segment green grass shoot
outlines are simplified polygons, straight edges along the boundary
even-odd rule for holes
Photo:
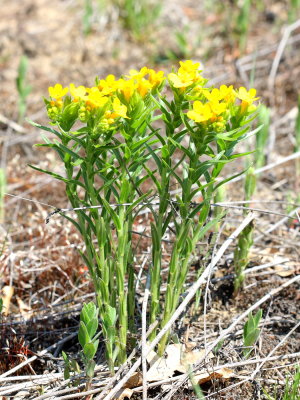
[[[256,342],[258,338],[260,333],[260,329],[258,327],[260,321],[262,316],[262,310],[258,310],[256,314],[254,316],[250,312],[248,320],[245,324],[243,330],[243,343],[245,348],[244,348],[243,352],[244,358],[248,358],[253,350],[253,347]]]
[[[263,105],[261,105],[259,109],[258,120],[258,125],[262,125],[262,127],[256,136],[256,152],[254,156],[254,160],[255,168],[258,169],[265,165],[265,150],[269,135],[270,123],[270,109]]]
[[[24,55],[20,58],[20,62],[18,68],[18,74],[16,80],[16,85],[18,93],[19,98],[18,101],[18,120],[20,124],[23,120],[26,112],[27,104],[27,98],[30,93],[32,89],[32,87],[26,83],[26,78],[28,70],[28,58]]]

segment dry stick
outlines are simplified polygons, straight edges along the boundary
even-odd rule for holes
[[[204,319],[203,319],[204,339],[204,347],[206,350],[207,336],[207,318],[206,320],[207,312],[207,301],[209,288],[209,284],[211,280],[211,275],[213,271],[213,267],[211,265],[210,269],[208,277],[207,277],[205,290],[204,297],[204,304],[203,315]],[[219,230],[217,236],[213,249],[212,254],[212,258],[214,257],[219,240],[224,228],[227,224],[226,219],[225,221]]]
[[[147,352],[147,338],[146,334],[147,320],[147,308],[148,300],[150,293],[149,289],[150,285],[150,273],[148,273],[146,285],[145,292],[142,304],[142,350],[141,354],[142,360],[143,384],[143,400],[147,400],[147,362],[146,358]]]
[[[286,157],[285,157],[278,161],[273,163],[271,163],[265,166],[255,170],[254,173],[256,175],[266,171],[270,169],[272,169],[282,164],[292,160],[300,157],[300,151],[298,151]],[[243,177],[245,176],[239,176],[229,181],[224,184],[228,184],[239,181],[245,178]]]
[[[300,211],[300,207],[298,207],[290,212],[287,216],[283,218],[279,221],[271,226],[270,228],[266,230],[264,234],[258,236],[254,239],[254,243],[258,242],[259,241],[263,238],[264,238],[265,234],[267,234],[275,230],[280,226],[286,222],[287,222],[290,217],[291,217],[299,211]]]
[[[300,27],[300,19],[299,19],[285,29],[281,40],[278,47],[271,69],[268,80],[268,87],[270,91],[273,91],[276,76],[279,64],[288,41],[290,34],[299,27]]]
[[[216,255],[200,277],[188,291],[187,294],[182,302],[178,307],[168,322],[161,330],[154,340],[151,343],[148,347],[148,353],[155,348],[155,347],[177,319],[180,315],[186,308],[188,304],[194,296],[197,291],[207,278],[209,275],[211,267],[212,268],[216,265],[223,255],[226,250],[232,242],[249,223],[254,219],[254,213],[249,213],[239,226],[227,240],[223,244],[219,250]],[[125,376],[118,383],[112,390],[105,398],[105,400],[109,400],[113,398],[116,393],[120,390],[130,377],[137,369],[141,364],[141,356],[134,364]],[[104,398],[105,394],[101,393],[101,395],[96,397],[95,400],[99,400]]]
[[[22,133],[30,133],[30,131],[24,128],[20,125],[12,120],[9,119],[2,114],[0,114],[0,122],[1,122],[6,125],[13,129],[15,132]]]
[[[256,359],[241,361],[242,362],[229,363],[211,367],[207,367],[205,371],[209,374],[217,371],[226,368],[230,369],[243,366],[247,366],[252,364],[256,364],[257,362],[276,361],[287,359],[300,357],[300,351],[295,353],[289,354],[269,357],[260,359]],[[159,386],[177,381],[182,378],[183,374],[182,374],[175,377],[171,377],[171,378],[159,381],[154,382],[149,384],[148,387],[154,387]],[[135,392],[139,392],[142,391],[142,386],[131,389]],[[278,366],[275,367],[278,368]],[[284,367],[286,366],[281,366]]]
[[[250,312],[254,311],[256,309],[262,304],[278,293],[285,288],[294,283],[300,280],[300,275],[299,275],[292,278],[276,288],[271,290],[271,291],[251,306],[234,321],[227,329],[223,330],[219,337],[211,344],[208,347],[206,353],[208,353],[214,349],[218,344],[222,340],[233,330],[235,326],[248,316]],[[186,373],[183,377],[167,396],[162,399],[167,400],[171,399],[171,397],[188,378],[190,376]],[[204,357],[201,357],[196,366],[194,370],[198,368],[198,367],[204,359]]]

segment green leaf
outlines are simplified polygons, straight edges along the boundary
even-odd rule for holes
[[[246,358],[251,354],[252,350],[247,347],[252,347],[254,345],[258,338],[260,333],[260,329],[258,327],[260,320],[262,316],[262,310],[258,310],[255,316],[253,317],[252,313],[249,314],[248,321],[245,323],[243,331],[244,346],[248,348],[244,349],[243,353],[245,358]]]
[[[61,139],[63,135],[59,132],[52,128],[47,127],[39,124],[27,118],[26,117],[26,121],[33,126],[46,131],[50,132],[54,134]]]
[[[72,183],[80,186],[84,188],[85,188],[84,184],[82,182],[72,179],[65,178],[60,175],[57,174],[50,171],[39,168],[34,166],[30,164],[28,164],[29,167],[40,172],[45,173],[53,177],[58,180],[62,181],[68,184]]]
[[[103,204],[106,210],[110,215],[112,219],[117,230],[120,230],[121,228],[121,226],[119,218],[117,214],[107,201],[103,198],[103,200],[102,198]]]
[[[230,177],[223,180],[217,184],[214,188],[214,190],[215,190],[219,187],[228,182],[229,182],[239,176],[244,174],[247,170],[247,169],[241,172]]]
[[[79,158],[74,162],[72,162],[70,163],[74,166],[78,166],[82,164],[85,160],[81,158]]]
[[[148,206],[141,203],[145,202],[143,201],[149,197],[152,191],[153,190],[149,190],[149,191],[141,196],[136,200],[133,202],[131,206],[129,206],[126,212],[126,215],[130,216],[135,207],[138,207],[136,206],[141,205],[141,207],[140,209],[146,208]]]
[[[88,323],[86,326],[88,333],[91,338],[93,338],[97,330],[98,326],[98,319],[96,318],[92,318]]]
[[[83,352],[85,356],[88,360],[92,360],[97,350],[96,346],[91,342],[85,344],[83,348]]]
[[[107,328],[108,327],[114,327],[116,322],[117,316],[116,312],[116,308],[109,306],[111,305],[106,305],[106,311],[104,317],[104,322]]]
[[[62,352],[62,356],[64,361],[66,365],[69,365],[69,359],[67,355],[63,350]]]
[[[84,322],[86,327],[90,320],[91,320],[98,317],[98,310],[94,302],[90,301],[92,302],[86,303],[85,303],[82,309],[80,316],[80,320]]]
[[[90,337],[89,337],[87,329],[84,323],[85,322],[80,321],[79,329],[78,334],[78,339],[81,345],[83,349],[85,345],[90,342]]]
[[[79,365],[76,360],[72,359],[71,364],[71,368],[72,368],[74,372],[79,373],[81,372],[81,370],[79,366]]]
[[[94,371],[96,364],[94,360],[90,360],[87,365],[86,368],[86,373],[87,377],[92,378],[93,378],[94,374]]]
[[[67,380],[70,378],[70,370],[69,366],[65,366],[64,371],[64,379]]]

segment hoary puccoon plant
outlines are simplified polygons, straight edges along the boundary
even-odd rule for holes
[[[58,84],[49,88],[50,99],[44,99],[51,127],[32,124],[55,135],[54,139],[44,136],[45,143],[37,145],[56,150],[65,171],[65,175],[32,167],[64,182],[67,196],[76,213],[63,215],[77,228],[85,244],[82,256],[88,268],[94,286],[102,333],[104,340],[109,367],[113,372],[114,366],[125,362],[128,344],[128,333],[136,331],[135,290],[139,267],[136,263],[135,247],[132,242],[134,221],[141,210],[147,208],[151,214],[151,246],[152,252],[148,267],[150,283],[149,325],[159,319],[159,326],[151,333],[150,340],[165,325],[176,308],[184,289],[191,257],[199,241],[217,223],[216,219],[210,220],[210,203],[216,190],[233,177],[221,179],[220,174],[226,164],[246,154],[234,152],[237,144],[251,135],[249,124],[255,117],[256,107],[253,103],[257,100],[255,89],[246,90],[243,86],[236,90],[231,86],[210,87],[207,80],[202,77],[198,64],[189,60],[180,62],[180,67],[168,74],[145,67],[132,71],[118,79],[109,74],[105,79],[96,78],[94,87],[76,86],[72,82],[68,88]],[[162,273],[163,258],[162,245],[163,239],[168,232],[173,238],[168,245],[169,258],[167,272]],[[162,356],[171,332],[167,332],[159,344],[158,351]],[[180,189],[175,197],[170,194],[172,186]],[[197,204],[194,198],[201,199]],[[162,294],[161,287],[166,288]]]

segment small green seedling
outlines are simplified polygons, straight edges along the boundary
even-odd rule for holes
[[[85,367],[85,372],[88,379],[87,386],[87,390],[89,387],[92,379],[94,375],[94,371],[96,363],[93,359],[97,351],[99,343],[99,334],[96,334],[98,327],[98,318],[99,310],[93,302],[84,305],[81,312],[80,317],[80,322],[78,334],[78,339],[81,346],[83,350],[81,354]]]
[[[116,329],[117,313],[116,308],[107,305],[107,311],[102,322],[102,326],[107,342],[106,346],[106,350],[107,354],[106,354],[109,366],[111,373],[114,373],[114,365],[118,352],[117,347],[114,351],[114,347],[116,339]]]
[[[246,46],[248,30],[249,30],[250,22],[251,0],[244,0],[236,20],[236,30],[239,35],[239,46],[241,51],[244,51]]]
[[[245,199],[246,201],[250,201],[255,192],[256,188],[256,178],[255,171],[253,167],[250,167],[247,172],[246,174],[245,181],[244,189],[245,191]],[[247,212],[246,210],[245,214]]]
[[[278,393],[278,386],[274,386],[274,391],[271,396],[266,389],[262,388],[264,394],[267,400],[299,400],[300,398],[300,368],[298,365],[294,376],[287,376],[285,385],[283,395]]]
[[[298,364],[294,377],[287,377],[286,379],[286,383],[284,391],[283,400],[299,400],[300,398],[300,367]]]
[[[249,314],[249,318],[247,322],[245,323],[243,331],[243,337],[244,347],[243,354],[245,358],[249,357],[258,338],[260,333],[260,329],[258,327],[260,321],[262,316],[262,310],[258,310],[258,312],[253,317],[252,312]]]
[[[234,291],[235,295],[237,294],[245,279],[244,271],[249,263],[249,253],[251,248],[253,244],[253,239],[254,223],[250,223],[249,225],[245,227],[243,231],[240,233],[237,246],[234,252],[234,266],[235,270]],[[256,178],[253,167],[250,167],[247,172],[245,182],[245,200],[249,201],[253,195],[256,189]]]
[[[23,55],[20,60],[19,66],[18,69],[18,75],[16,79],[16,84],[19,97],[18,105],[18,109],[19,117],[18,116],[19,123],[22,122],[26,111],[27,105],[26,100],[32,89],[32,87],[26,84],[26,77],[28,69],[28,58],[24,55]]]
[[[263,105],[261,105],[259,109],[258,120],[258,124],[263,126],[262,127],[256,136],[256,148],[255,159],[254,161],[256,169],[260,168],[265,165],[265,149],[267,142],[269,134],[270,124],[270,109]]]
[[[62,355],[64,362],[64,379],[67,380],[71,378],[71,376],[75,376],[77,374],[81,373],[81,370],[77,361],[73,359],[71,360],[64,351],[62,351]],[[76,381],[75,379],[72,383],[73,386],[78,386],[80,382],[79,382],[78,378]]]
[[[297,20],[298,18],[298,14],[300,7],[300,0],[290,0],[288,8],[288,13],[289,23],[291,23]]]
[[[6,182],[6,178],[5,169],[0,167],[0,223],[4,223],[4,214],[5,216],[4,209],[4,197]]]
[[[226,201],[226,189],[225,184],[224,186],[220,186],[216,191],[214,198],[214,203],[221,203]],[[220,207],[217,206],[213,208],[213,214],[215,218],[221,219],[225,214],[224,208],[219,206]],[[215,230],[218,231],[219,231],[220,227],[220,223],[219,221],[216,225]]]
[[[298,101],[298,112],[295,124],[295,152],[296,152],[300,151],[300,96],[299,94]],[[300,176],[300,162],[298,158],[296,161],[296,180],[298,183]],[[299,188],[296,187],[296,190],[297,192]]]
[[[82,20],[83,26],[83,32],[85,36],[86,36],[91,33],[92,25],[93,8],[92,4],[92,0],[85,0],[84,5],[84,11]]]
[[[81,357],[85,367],[85,374],[87,378],[86,389],[87,391],[90,387],[91,381],[94,375],[94,371],[96,363],[93,359],[97,351],[99,343],[98,336],[99,338],[100,333],[96,333],[98,329],[99,322],[98,321],[99,310],[93,302],[87,304],[84,304],[80,316],[80,321],[78,335],[79,342],[82,348]],[[75,360],[69,358],[65,352],[62,352],[62,356],[65,364],[64,373],[64,378],[67,379],[81,372],[79,365]],[[77,386],[79,384],[79,380],[75,380],[73,385]]]
[[[152,1],[148,0],[142,0],[138,1],[132,0],[114,0],[113,3],[116,3],[120,10],[120,15],[121,21],[126,29],[128,29],[136,40],[143,40],[150,31],[154,26],[158,18],[161,11],[161,3],[156,0]]]
[[[189,378],[193,388],[195,394],[197,398],[197,399],[201,400],[205,400],[205,397],[202,390],[200,386],[196,381],[193,371],[191,364],[190,366],[189,364],[188,372]]]

